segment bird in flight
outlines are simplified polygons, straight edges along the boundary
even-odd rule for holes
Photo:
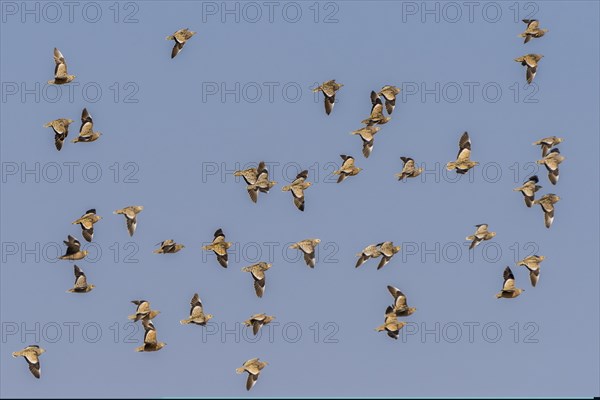
[[[190,302],[191,307],[190,314],[189,318],[181,320],[180,322],[182,325],[189,324],[194,324],[204,326],[209,320],[213,318],[213,314],[205,314],[203,310],[203,306],[198,293],[195,293],[192,298]]]
[[[257,335],[260,329],[263,326],[271,322],[276,318],[273,316],[269,316],[263,313],[259,314],[255,314],[251,316],[248,320],[244,321],[244,326],[252,326],[254,336]]]
[[[90,291],[95,288],[95,285],[87,283],[86,275],[84,273],[81,268],[74,264],[74,270],[75,280],[74,287],[68,290],[67,292],[72,293],[86,293]]]
[[[259,298],[263,297],[266,285],[266,278],[265,273],[270,267],[271,269],[272,264],[264,262],[260,262],[243,268],[242,269],[243,272],[250,272],[253,278],[254,282],[254,286],[256,294]]]
[[[536,19],[524,19],[521,21],[528,25],[527,26],[525,31],[518,36],[524,38],[524,44],[529,42],[533,38],[540,38],[545,35],[548,31],[548,29],[543,29],[539,28],[539,21]]]
[[[226,242],[225,238],[225,234],[223,233],[222,229],[218,229],[214,234],[214,238],[211,244],[203,246],[203,250],[208,251],[213,251],[217,257],[217,260],[223,268],[227,268],[228,264],[228,255],[227,250],[232,246],[233,242]]]
[[[145,208],[142,206],[130,206],[114,211],[114,214],[121,214],[125,216],[128,230],[130,236],[133,236],[137,226],[137,215]]]
[[[496,294],[496,298],[514,298],[520,295],[525,289],[520,289],[515,287],[515,278],[509,266],[507,266],[504,271],[503,275],[504,281],[502,289],[499,293]]]
[[[142,320],[142,324],[144,328],[144,344],[134,349],[138,352],[149,352],[158,351],[162,349],[167,343],[157,341],[157,334],[156,329],[151,319],[146,318]]]
[[[67,241],[62,241],[67,247],[65,254],[59,257],[59,259],[64,260],[69,260],[71,261],[80,260],[87,256],[88,252],[87,250],[81,250],[81,245],[79,241],[69,234]]]
[[[304,259],[307,265],[311,268],[315,268],[315,248],[322,240],[315,238],[313,239],[308,239],[297,242],[289,246],[290,249],[299,249],[304,255]]]
[[[70,82],[75,79],[75,75],[69,75],[67,71],[67,65],[64,57],[60,50],[54,47],[54,60],[55,64],[54,79],[49,81],[48,80],[48,84],[62,85]]]
[[[41,376],[41,369],[40,365],[39,358],[41,354],[45,353],[45,349],[42,348],[37,345],[29,345],[22,350],[18,351],[12,353],[12,356],[16,358],[21,356],[24,357],[28,365],[30,371],[38,380]]]
[[[166,40],[171,40],[175,41],[175,43],[171,53],[171,59],[178,55],[183,48],[187,41],[193,37],[197,32],[191,31],[187,28],[185,28],[177,31],[172,35],[166,37]]]
[[[533,145],[540,145],[542,150],[542,157],[545,157],[548,153],[551,148],[563,142],[563,139],[555,136],[551,136],[539,140],[533,143]]]
[[[424,169],[422,167],[418,168],[415,167],[415,163],[414,159],[407,157],[403,156],[399,158],[404,162],[403,168],[401,172],[396,174],[399,181],[403,180],[406,178],[413,178],[418,176],[422,173]]]
[[[530,280],[533,287],[535,287],[539,279],[540,271],[540,263],[546,258],[543,256],[533,255],[525,258],[516,263],[519,266],[523,266],[527,268],[529,272],[530,276]]]
[[[94,230],[93,225],[102,219],[103,217],[96,215],[96,209],[91,209],[86,211],[86,213],[81,217],[73,222],[71,224],[79,224],[82,229],[82,235],[86,241],[91,242],[93,238]]]
[[[534,201],[533,204],[539,204],[544,212],[544,216],[545,224],[546,228],[550,228],[553,222],[554,218],[554,204],[560,201],[560,197],[552,193],[543,196],[539,199]]]
[[[183,244],[179,244],[175,242],[171,239],[168,239],[156,244],[161,246],[159,248],[155,250],[154,251],[155,254],[173,254],[178,252],[185,247]]]
[[[535,193],[540,190],[543,186],[537,185],[539,179],[537,175],[533,175],[525,182],[524,182],[522,186],[512,189],[515,191],[519,191],[523,194],[525,203],[527,207],[531,207],[533,203],[535,197]]]
[[[478,245],[482,241],[489,240],[496,236],[496,232],[488,232],[488,224],[480,224],[475,226],[477,228],[475,234],[466,237],[466,240],[471,241],[471,245],[470,245],[469,249],[472,249]]]
[[[517,58],[516,57],[515,61],[521,63],[522,66],[526,66],[526,79],[528,84],[531,84],[537,72],[538,63],[544,56],[540,54],[528,54]]]
[[[293,196],[293,200],[295,205],[300,211],[304,211],[305,207],[305,200],[304,191],[309,188],[313,184],[310,182],[305,182],[308,177],[308,170],[304,170],[298,174],[293,182],[289,185],[283,187],[281,191],[291,191]]]
[[[68,129],[70,124],[74,122],[74,121],[70,119],[61,118],[51,121],[44,125],[45,128],[52,127],[55,134],[55,147],[59,152],[62,148],[64,141],[68,135]]]
[[[559,166],[565,159],[565,157],[561,155],[558,148],[554,148],[542,159],[538,160],[537,163],[545,166],[548,171],[548,177],[550,181],[553,185],[556,185],[559,179]]]
[[[79,133],[79,136],[73,139],[71,143],[86,142],[92,142],[97,140],[102,134],[99,132],[93,132],[93,121],[91,116],[85,107],[82,112],[81,120],[82,122]]]
[[[323,83],[315,88],[312,89],[313,92],[322,92],[324,95],[324,101],[325,111],[327,115],[330,115],[334,107],[335,102],[335,98],[336,92],[345,85],[338,83],[334,80],[330,80]]]
[[[343,161],[342,165],[341,165],[340,169],[333,172],[335,175],[339,175],[337,182],[338,183],[342,182],[346,177],[350,176],[354,176],[358,174],[363,168],[356,167],[354,163],[355,159],[351,156],[344,155],[340,155]]]
[[[259,358],[254,358],[247,361],[240,367],[236,369],[236,373],[239,374],[246,372],[248,373],[248,376],[246,385],[246,389],[249,391],[255,384],[258,379],[261,372],[269,363],[260,361],[259,362]]]
[[[447,170],[455,170],[459,174],[463,174],[467,173],[470,169],[478,165],[479,163],[470,159],[471,151],[471,141],[469,136],[467,132],[464,132],[459,141],[459,150],[456,161],[452,161],[447,163]]]

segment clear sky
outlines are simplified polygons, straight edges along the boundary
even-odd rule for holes
[[[242,3],[236,2],[153,1],[78,3],[2,2],[1,38],[1,300],[0,393],[5,397],[278,396],[591,396],[599,394],[599,98],[599,3],[595,1],[480,2],[472,3],[364,1]],[[92,207],[101,215],[88,258],[78,262],[96,288],[85,296],[65,292],[74,282],[73,262],[55,260],[68,233],[82,239],[80,228],[70,223]],[[370,112],[369,92],[389,83],[403,88],[391,121],[378,132],[371,157],[362,157],[360,138],[349,135]],[[417,310],[397,341],[375,331],[392,299],[385,285],[400,287]],[[159,339],[168,345],[157,353],[135,353],[143,338],[142,326],[127,325],[133,299],[146,299],[162,313],[154,320]],[[265,159],[277,185],[254,205],[232,170]],[[560,196],[552,229],[545,229],[541,207],[527,208],[516,188],[534,172],[540,177],[540,195],[553,192]],[[542,154],[533,141],[552,135],[562,136],[560,180],[555,187],[534,163]],[[388,240],[402,246],[402,251],[378,272],[374,260],[355,270],[356,255],[367,245]],[[443,166],[457,155],[459,136],[466,130],[472,138],[472,158],[481,164],[459,180]],[[226,270],[200,248],[219,227],[236,246]],[[300,169],[308,169],[313,186],[306,191],[306,211],[301,213],[282,189]],[[10,353],[34,342],[48,350],[41,358],[42,378],[37,382],[22,359],[13,360]],[[76,81],[60,90],[45,84],[53,75],[52,48],[60,48]],[[321,97],[315,97],[309,88],[332,78],[343,84],[332,114],[326,117]],[[210,327],[181,326],[195,291],[214,318]],[[321,238],[316,268],[311,271],[287,244],[306,238]],[[240,268],[262,260],[272,262],[263,299],[255,297],[251,277]],[[250,394],[235,369],[253,356],[269,362]],[[237,324],[260,311],[278,317],[257,342]],[[72,144],[86,106],[102,136],[97,142]],[[343,153],[353,155],[362,172],[338,185],[330,175]],[[518,286],[527,290],[517,299],[496,299],[505,266],[511,264]],[[62,151],[55,151],[52,130],[41,126],[58,117],[75,119]],[[514,263],[533,252],[545,256],[538,285],[531,287],[526,269]],[[525,84],[525,69],[512,59],[528,53],[544,54],[532,87]],[[405,183],[394,179],[403,166],[399,156],[411,156],[429,172]],[[175,59],[170,58],[172,43],[164,38],[184,26],[198,32]],[[111,214],[120,207],[143,204],[135,236],[128,237],[124,217]],[[526,44],[518,36],[525,18],[538,18],[549,33]],[[464,239],[482,222],[498,235],[469,253]],[[153,255],[154,243],[171,238],[187,246],[175,255]]]

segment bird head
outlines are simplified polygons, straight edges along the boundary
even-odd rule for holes
[[[83,250],[82,253],[85,257],[86,256],[89,254],[89,251],[87,250]]]
[[[321,239],[318,239],[318,238],[314,240],[316,244],[317,243],[320,243],[321,241]]]

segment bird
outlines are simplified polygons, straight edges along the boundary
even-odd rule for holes
[[[529,271],[530,276],[530,280],[533,287],[535,287],[539,279],[540,271],[540,263],[546,258],[543,256],[533,255],[525,258],[516,263],[518,266],[522,266],[526,267]]]
[[[79,136],[75,138],[71,141],[72,143],[85,142],[92,142],[97,140],[101,136],[101,132],[93,132],[93,121],[91,116],[85,107],[82,112],[81,121],[82,119],[82,124],[79,132]]]
[[[182,325],[189,324],[194,324],[204,326],[209,320],[213,318],[213,314],[205,314],[203,310],[203,306],[198,293],[195,293],[192,298],[190,302],[191,307],[190,314],[189,318],[181,320],[180,322]]]
[[[399,158],[404,162],[403,168],[401,172],[396,174],[399,181],[408,178],[413,178],[418,176],[422,173],[424,169],[422,167],[418,168],[415,167],[415,163],[414,159],[407,157],[403,156]]]
[[[459,141],[459,150],[456,161],[452,161],[447,163],[447,170],[455,170],[459,174],[463,174],[467,173],[470,169],[478,165],[479,163],[470,159],[471,151],[471,141],[469,136],[467,132],[464,132]]]
[[[65,254],[59,257],[59,259],[64,260],[69,260],[73,261],[76,260],[80,260],[87,256],[88,252],[87,250],[81,250],[81,244],[77,239],[70,235],[68,235],[68,240],[63,242],[67,247]]]
[[[496,236],[496,232],[488,232],[488,224],[480,224],[474,226],[477,228],[475,234],[466,237],[466,240],[471,241],[471,244],[468,249],[472,249],[478,245],[482,241],[489,240]]]
[[[367,126],[371,126],[377,124],[381,125],[385,124],[391,120],[391,117],[383,115],[383,104],[381,100],[375,91],[371,91],[371,96],[372,106],[370,116],[362,121],[360,122]]]
[[[518,36],[524,38],[524,44],[529,42],[533,38],[540,38],[545,35],[548,31],[548,29],[539,29],[539,21],[535,19],[524,19],[521,21],[528,25],[527,26],[526,30]]]
[[[528,54],[517,58],[516,57],[515,61],[521,63],[522,66],[526,66],[526,79],[528,84],[531,84],[537,72],[538,63],[544,56],[540,54]]]
[[[276,185],[277,182],[269,180],[268,170],[264,167],[264,163],[262,163],[262,169],[259,163],[259,169],[257,169],[257,177],[255,182],[247,186],[247,190],[250,197],[253,202],[256,203],[258,198],[258,192],[268,193],[271,188]]]
[[[75,121],[71,119],[60,118],[49,122],[44,125],[44,128],[52,127],[55,134],[55,146],[58,151],[61,151],[64,141],[68,135],[68,129],[70,124]]]
[[[251,185],[255,184],[258,178],[258,171],[261,171],[265,169],[265,165],[264,161],[260,161],[257,168],[252,167],[247,169],[234,171],[234,177],[243,177],[247,185]]]
[[[362,252],[357,254],[357,257],[359,257],[355,266],[355,269],[359,267],[366,261],[370,258],[377,258],[381,256],[382,254],[377,244],[371,244],[362,250]]]
[[[254,358],[247,361],[240,367],[236,369],[236,373],[239,374],[246,372],[248,373],[248,376],[246,385],[246,389],[249,391],[255,384],[258,379],[262,369],[268,365],[268,362],[259,361],[259,358]]]
[[[379,270],[389,262],[394,255],[400,251],[401,246],[394,246],[393,242],[387,241],[382,243],[378,244],[379,250],[382,256],[382,258],[377,268]]]
[[[509,266],[507,266],[504,271],[503,275],[504,281],[502,290],[496,294],[496,298],[514,298],[520,295],[526,289],[520,289],[515,287],[515,278]]]
[[[142,206],[130,206],[114,211],[114,214],[123,214],[126,219],[128,231],[130,236],[133,236],[137,226],[137,215],[145,208]]]
[[[542,208],[544,212],[544,216],[545,224],[546,228],[550,228],[553,222],[554,216],[554,205],[560,200],[560,196],[550,193],[543,196],[539,199],[534,201],[533,204],[539,204]]]
[[[390,293],[394,298],[394,303],[392,307],[393,312],[397,316],[409,316],[415,312],[416,308],[407,306],[407,301],[406,297],[399,289],[393,286],[389,285],[388,284],[387,288]]]
[[[23,349],[12,353],[12,356],[16,358],[21,356],[24,357],[28,365],[30,371],[38,380],[41,376],[41,369],[40,365],[39,358],[41,354],[45,353],[45,349],[44,349],[37,345],[29,345]]]
[[[392,307],[388,306],[385,316],[384,324],[376,328],[376,331],[380,332],[382,331],[386,331],[387,335],[392,338],[397,340],[399,336],[399,331],[407,324],[404,322],[398,321],[397,317]]]
[[[94,227],[93,229],[94,224],[101,220],[103,217],[96,215],[96,209],[91,209],[87,210],[83,216],[71,223],[74,224],[80,224],[82,231],[82,235],[87,242],[92,242],[94,231]]]
[[[254,282],[254,286],[256,294],[261,299],[264,293],[266,284],[266,280],[265,271],[271,268],[272,264],[264,262],[261,262],[242,268],[242,272],[251,272]]]
[[[182,244],[175,243],[172,239],[168,239],[156,244],[161,246],[160,247],[160,248],[153,251],[156,254],[173,254],[178,252],[186,246]]]
[[[525,203],[527,207],[531,207],[533,203],[535,195],[535,191],[536,192],[543,187],[538,185],[539,179],[536,175],[532,175],[528,180],[524,182],[522,186],[512,189],[515,191],[519,191],[523,194]]]
[[[555,136],[551,136],[539,140],[533,143],[533,145],[540,145],[542,150],[542,157],[545,157],[548,153],[549,150],[553,147],[563,142],[563,139],[559,137]]]
[[[172,35],[166,37],[166,40],[174,40],[175,42],[174,46],[171,53],[171,59],[178,55],[178,54],[182,49],[188,40],[192,38],[197,32],[191,31],[187,28],[185,28],[177,31]]]
[[[68,83],[74,80],[76,76],[74,75],[69,75],[67,71],[67,65],[65,59],[63,55],[58,48],[54,48],[54,60],[55,64],[54,79],[48,81],[48,84],[54,84],[59,85]]]
[[[147,318],[141,320],[145,331],[144,336],[144,344],[134,349],[138,352],[149,352],[158,351],[164,347],[167,344],[163,342],[158,342],[157,338],[156,329],[151,319]]]
[[[294,243],[288,247],[291,249],[297,249],[301,250],[304,255],[304,259],[307,265],[311,268],[315,268],[315,248],[322,240],[315,238],[313,239],[307,239]]]
[[[337,182],[338,183],[342,182],[346,177],[350,176],[354,176],[358,174],[362,169],[354,165],[354,157],[345,155],[340,155],[343,161],[343,162],[339,170],[334,171],[334,175],[339,175]]]
[[[271,322],[276,318],[273,316],[269,316],[263,313],[255,314],[251,316],[248,320],[244,321],[244,326],[252,326],[254,336],[257,335],[261,327]]]
[[[86,293],[90,291],[95,288],[95,285],[87,283],[86,275],[84,273],[81,268],[74,264],[74,268],[75,280],[74,287],[68,290],[67,292],[72,293]]]
[[[310,182],[305,182],[308,177],[308,170],[303,170],[298,174],[293,182],[289,185],[283,187],[281,191],[291,191],[293,196],[293,200],[295,205],[300,211],[304,211],[305,207],[305,200],[304,191],[313,184]]]
[[[137,306],[135,313],[132,315],[128,316],[128,320],[132,320],[135,322],[141,319],[148,319],[153,320],[161,311],[151,309],[150,302],[146,300],[134,300],[130,302]]]
[[[391,115],[395,107],[396,97],[401,91],[398,87],[390,85],[385,85],[376,95],[384,97],[386,110],[389,115]]]
[[[202,249],[206,251],[213,251],[217,257],[217,260],[223,268],[227,268],[228,264],[228,255],[227,250],[231,247],[233,243],[225,241],[225,235],[222,230],[223,229],[218,229],[214,234],[214,238],[211,244],[203,246]]]
[[[536,160],[537,164],[541,164],[545,166],[548,171],[548,177],[550,181],[553,185],[556,185],[559,179],[559,166],[565,159],[565,157],[561,155],[558,148],[553,148],[544,158],[537,161]]]
[[[367,126],[360,129],[351,132],[351,134],[360,136],[363,142],[363,147],[362,152],[365,158],[369,157],[372,151],[374,144],[374,135],[382,128],[374,126]]]
[[[336,92],[345,85],[338,83],[334,80],[330,80],[323,83],[317,87],[312,89],[313,92],[323,92],[324,98],[325,111],[327,115],[330,115],[334,107],[335,102],[335,98]]]

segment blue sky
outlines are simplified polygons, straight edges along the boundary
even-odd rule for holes
[[[174,1],[140,1],[84,3],[58,9],[36,2],[1,2],[1,159],[2,163],[0,304],[2,326],[0,392],[5,397],[290,396],[590,396],[599,394],[599,263],[598,156],[599,62],[598,1],[481,2],[471,10],[463,3],[365,1],[297,2],[254,3]],[[54,259],[68,233],[81,238],[80,228],[70,223],[92,207],[104,218],[97,224],[89,258],[78,262],[97,289],[81,297],[64,292],[73,284],[73,263]],[[349,135],[370,112],[369,92],[390,83],[404,88],[390,122],[377,134],[372,156],[363,158],[360,139]],[[168,344],[161,352],[140,354],[133,350],[143,340],[143,329],[126,324],[135,307],[128,301],[147,298],[161,313],[154,321],[160,339]],[[391,300],[385,285],[398,286],[419,311],[404,320],[410,323],[397,342],[376,331]],[[543,188],[538,194],[555,193],[561,196],[552,229],[545,229],[541,207],[526,208],[521,195],[512,190],[536,172]],[[254,205],[233,170],[261,160],[267,161],[277,185]],[[563,137],[560,181],[553,187],[544,169],[533,169],[542,152],[530,143],[551,134]],[[367,245],[387,240],[404,247],[382,271],[373,260],[355,270],[356,255]],[[466,130],[472,138],[472,158],[481,164],[459,180],[443,166],[457,155],[459,136]],[[226,270],[200,248],[221,227],[236,249]],[[299,212],[281,188],[305,167],[313,184],[306,192],[306,212]],[[45,348],[40,381],[33,379],[23,360],[12,360],[10,353],[34,342]],[[52,48],[60,48],[76,81],[58,92],[44,84],[53,76]],[[344,84],[330,117],[309,88],[330,78]],[[256,342],[237,325],[259,311],[277,316],[277,323]],[[284,251],[289,243],[314,236],[321,239],[316,268],[311,271],[294,251]],[[195,291],[214,318],[210,327],[180,326]],[[253,356],[270,362],[250,393],[234,369]],[[260,260],[272,262],[263,299],[255,297],[250,276],[239,269]],[[51,130],[41,126],[59,116],[75,120],[62,151],[55,151]],[[514,300],[496,299],[505,266],[510,264],[524,293]],[[97,142],[72,144],[85,106],[102,136]],[[342,154],[354,155],[362,172],[338,185],[330,177]],[[546,256],[538,285],[531,288],[526,270],[513,264],[532,252]],[[488,223],[498,236],[469,253],[464,241],[478,223]],[[408,182],[397,182],[393,176],[403,168],[399,156],[411,156],[429,172]],[[174,60],[165,37],[184,26],[198,32]],[[512,59],[528,53],[544,54],[533,86],[525,85],[525,69]],[[144,204],[135,236],[128,237],[123,216],[111,215],[114,209]],[[525,18],[537,18],[550,33],[525,45],[518,36]],[[187,247],[175,255],[153,255],[154,244],[171,237]]]

